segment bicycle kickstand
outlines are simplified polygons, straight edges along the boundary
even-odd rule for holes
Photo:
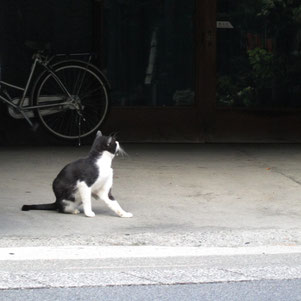
[[[78,140],[78,145],[80,148],[81,144],[81,134],[80,136],[81,132],[81,121],[82,117],[80,116],[79,115],[78,124],[79,131]]]
[[[28,117],[22,110],[18,110],[23,116],[24,118],[29,124],[32,128],[34,128],[34,124],[32,122]]]

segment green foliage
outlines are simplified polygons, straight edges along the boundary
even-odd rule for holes
[[[255,83],[256,88],[271,87],[272,85],[272,81],[274,77],[275,73],[275,57],[273,53],[271,53],[264,49],[260,48],[256,48],[253,50],[248,50],[249,60],[252,69],[253,76]]]
[[[293,9],[293,20],[296,22],[294,23],[301,24],[301,5],[299,5],[299,6]]]
[[[282,105],[286,106],[293,105],[300,106],[301,86],[301,42],[300,38],[301,30],[301,0],[245,0],[239,1],[219,0],[219,7],[225,8],[219,16],[220,20],[229,20],[235,27],[231,34],[221,33],[223,46],[229,52],[221,53],[220,60],[222,64],[219,72],[217,94],[218,101],[228,106],[257,106]]]
[[[238,97],[239,97],[240,101],[243,105],[247,107],[255,105],[257,101],[256,96],[256,92],[254,88],[250,86],[246,86],[248,87],[245,87],[237,93]]]
[[[235,101],[233,97],[237,92],[237,88],[233,82],[232,78],[229,76],[220,76],[218,80],[217,87],[217,98],[220,100],[218,101],[224,104],[224,105],[228,105],[230,106],[235,104]]]
[[[278,14],[278,15],[282,14],[282,16],[287,15],[295,16],[299,15],[300,7],[300,0],[261,0],[261,10],[258,14],[258,15],[267,16],[271,16],[274,14]]]
[[[268,35],[276,40],[275,46],[278,53],[286,53],[290,51],[289,46],[292,40],[296,35],[296,34],[301,28],[301,7],[300,0],[262,0],[262,6],[260,10],[257,15],[258,19],[263,19],[266,25],[266,31]]]
[[[246,107],[252,106],[256,104],[256,92],[254,88],[250,86],[245,86],[245,81],[238,82],[237,80],[233,80],[233,78],[229,76],[221,76],[218,81],[217,88],[217,97],[220,103],[227,106],[248,106]]]

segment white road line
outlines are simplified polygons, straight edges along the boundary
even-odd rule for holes
[[[64,246],[60,247],[29,247],[7,248],[0,248],[0,260],[61,260],[97,259],[116,258],[157,258],[180,257],[220,256],[251,255],[259,255],[264,254],[268,255],[285,254],[292,254],[301,253],[301,246],[271,246],[251,247],[229,248],[215,248],[193,247],[171,247],[149,246]]]

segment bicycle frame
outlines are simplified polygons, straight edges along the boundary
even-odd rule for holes
[[[13,103],[9,95],[5,91],[1,91],[1,87],[0,91],[9,98],[3,97],[0,93],[0,99],[6,103],[7,105],[11,106],[16,109],[25,117],[22,111],[32,110],[42,108],[48,108],[52,107],[65,105],[70,104],[70,101],[66,102],[63,102],[56,104],[30,105],[23,106],[25,99],[28,94],[29,87],[36,69],[37,64],[39,64],[45,68],[53,77],[58,84],[64,92],[68,95],[69,99],[72,99],[72,96],[61,81],[49,66],[49,63],[57,56],[52,56],[50,59],[44,62],[39,57],[35,57],[34,61],[31,67],[30,73],[26,83],[25,88],[20,87],[1,80],[0,81],[0,87],[3,85],[4,86],[12,88],[16,90],[23,91],[22,95],[17,104]],[[26,118],[27,122],[29,120]]]
[[[39,54],[35,54],[35,58],[33,63],[31,67],[30,73],[26,83],[25,88],[20,87],[1,80],[0,79],[0,100],[1,100],[18,111],[32,127],[33,124],[30,119],[25,113],[27,111],[43,108],[52,108],[72,104],[69,99],[72,99],[72,96],[66,88],[62,82],[48,64],[57,56],[53,56],[49,59],[44,61]],[[55,103],[38,105],[24,105],[25,100],[28,94],[29,87],[32,81],[33,76],[35,72],[37,64],[39,64],[52,75],[55,80],[61,88],[68,96],[68,101],[64,102],[60,102],[56,104]],[[2,90],[2,86],[9,87],[23,92],[22,95],[16,104],[13,101],[7,92]],[[1,93],[7,96],[7,98],[3,97]]]

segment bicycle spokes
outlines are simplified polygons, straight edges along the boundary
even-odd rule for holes
[[[60,67],[54,70],[56,77],[49,74],[42,80],[38,90],[36,101],[36,105],[54,104],[52,108],[43,108],[41,107],[37,109],[38,115],[42,122],[46,127],[50,131],[58,136],[65,138],[75,139],[79,137],[85,137],[98,128],[103,120],[108,108],[108,94],[102,81],[94,71],[81,66],[71,65]],[[66,94],[65,90],[69,91]]]

